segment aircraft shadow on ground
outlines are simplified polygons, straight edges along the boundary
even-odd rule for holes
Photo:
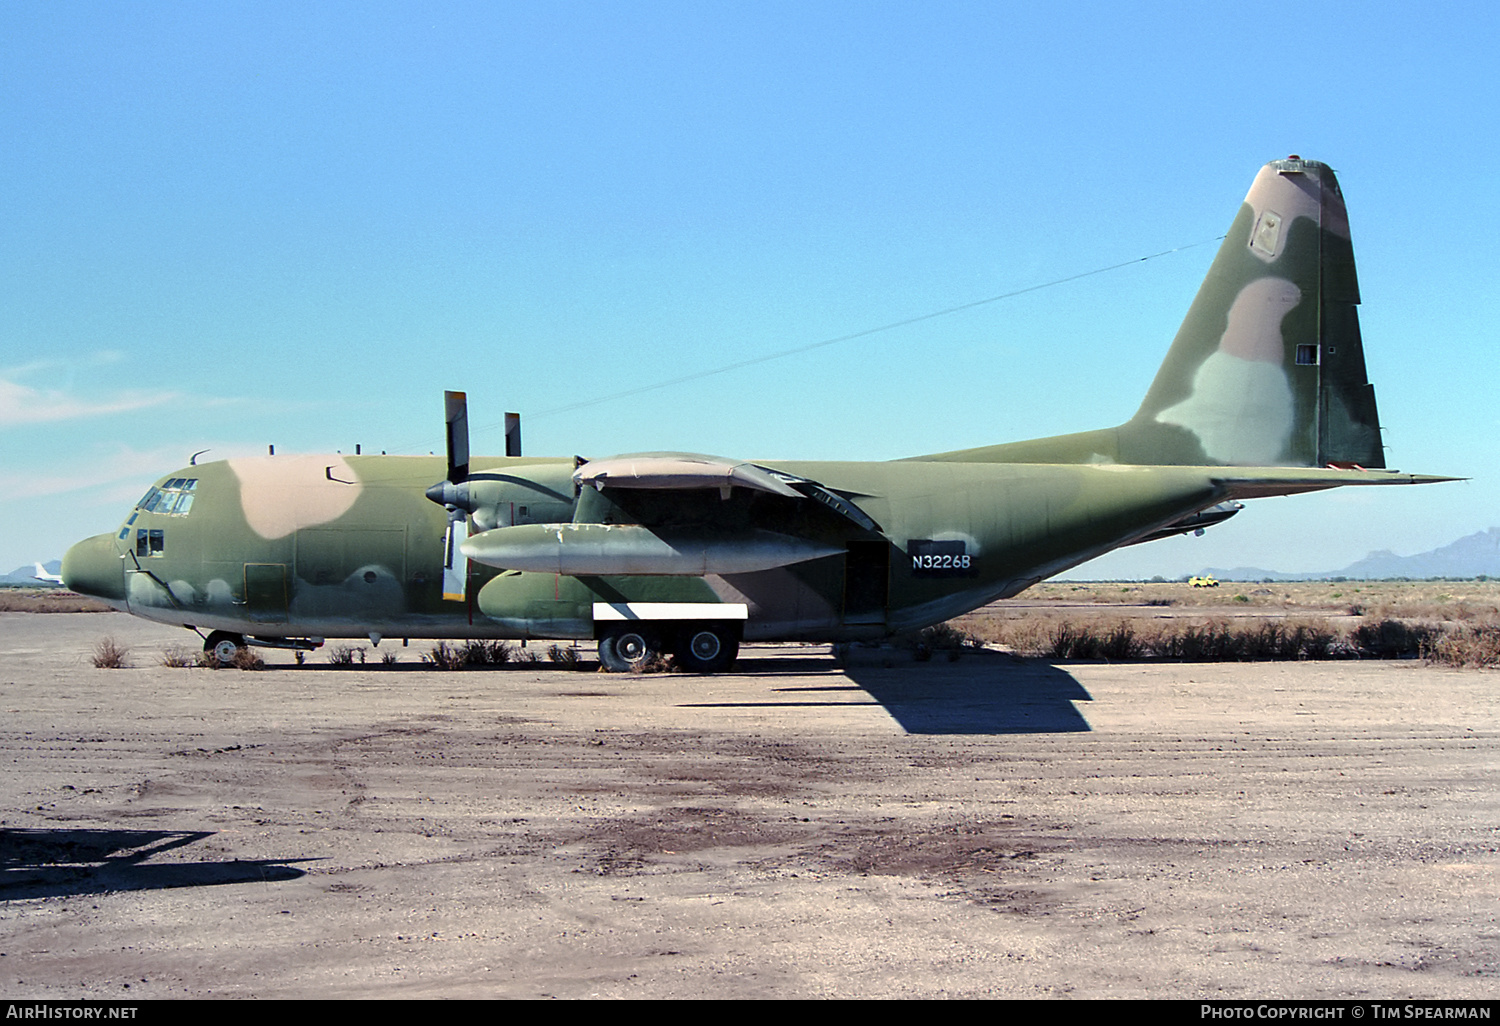
[[[148,890],[255,882],[282,882],[306,875],[290,863],[307,860],[204,861],[147,863],[149,859],[210,837],[212,832],[68,829],[0,829],[0,899],[71,896],[119,891]]]
[[[819,699],[821,693],[863,690],[910,734],[1018,734],[1080,732],[1092,729],[1074,703],[1093,700],[1085,688],[1068,672],[1040,660],[1025,660],[994,652],[970,652],[956,662],[948,662],[943,653],[936,653],[930,662],[914,662],[906,652],[892,655],[893,665],[863,665],[857,656],[853,665],[839,665],[831,659],[741,659],[733,672],[751,675],[828,674],[828,684],[803,684],[774,689],[779,699],[752,704],[771,707],[848,705],[849,699]]]

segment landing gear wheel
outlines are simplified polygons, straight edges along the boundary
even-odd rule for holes
[[[660,645],[652,635],[633,627],[613,630],[600,640],[598,650],[601,665],[608,672],[617,673],[634,671],[651,658],[660,654]]]
[[[721,672],[728,669],[736,659],[739,641],[734,632],[720,626],[704,626],[690,628],[684,632],[673,653],[678,665],[688,672],[704,674]]]
[[[242,635],[221,631],[214,631],[205,639],[204,652],[211,665],[217,668],[232,666],[238,654],[246,648],[245,642]]]

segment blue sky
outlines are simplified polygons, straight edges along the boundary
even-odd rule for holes
[[[837,3],[257,3],[9,3],[0,17],[0,570],[60,555],[70,542],[111,528],[151,481],[206,447],[209,459],[266,451],[440,451],[443,388],[468,390],[476,452],[501,450],[503,411],[521,411],[528,453],[564,455],[671,449],[755,458],[884,459],[1116,424],[1135,411],[1215,251],[1209,244],[950,316],[620,400],[564,407],[1214,238],[1225,230],[1259,165],[1293,152],[1334,165],[1348,200],[1364,301],[1361,318],[1392,467],[1473,477],[1462,484],[1260,500],[1204,537],[1137,546],[1084,568],[1084,575],[1180,575],[1210,564],[1327,570],[1382,548],[1414,553],[1500,523],[1496,258],[1500,16],[1492,5]]]

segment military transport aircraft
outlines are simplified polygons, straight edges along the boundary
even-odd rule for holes
[[[248,644],[305,649],[336,637],[597,639],[603,667],[621,671],[658,652],[699,673],[726,669],[744,640],[852,640],[876,638],[944,621],[1121,546],[1200,529],[1238,512],[1239,500],[1356,485],[1410,484],[1453,479],[1387,471],[1357,320],[1358,289],[1344,199],[1330,167],[1294,156],[1260,169],[1139,411],[1118,427],[885,462],[752,461],[666,451],[586,460],[521,456],[517,422],[503,457],[469,459],[464,394],[447,393],[447,457],[284,455],[190,465],[157,480],[117,529],[73,545],[62,565],[67,586],[145,618],[208,632],[204,648],[222,662]]]

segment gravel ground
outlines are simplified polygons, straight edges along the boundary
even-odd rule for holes
[[[734,674],[620,676],[537,667],[435,672],[397,642],[398,666],[331,667],[322,653],[300,668],[279,652],[264,672],[164,668],[160,651],[193,636],[112,613],[0,614],[0,761],[0,988],[7,997],[863,997],[1486,998],[1500,997],[1500,742],[1497,675],[1399,662],[1159,665],[1051,664],[988,653],[915,664],[877,653],[844,670],[814,647],[749,647]],[[132,669],[95,669],[88,656],[107,634],[132,647]]]

